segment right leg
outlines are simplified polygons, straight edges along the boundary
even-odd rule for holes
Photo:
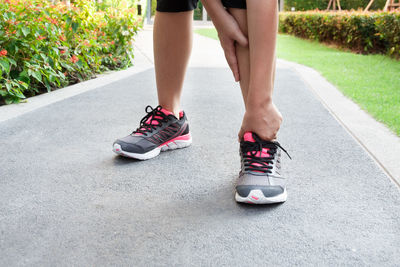
[[[285,183],[285,179],[280,174],[280,147],[279,143],[260,139],[259,133],[248,131],[243,134],[240,145],[242,168],[237,181],[235,198],[237,202],[242,202],[254,204],[267,204],[284,202],[287,196]],[[252,104],[249,100],[249,94],[251,89],[251,85],[254,84],[254,76],[250,74],[264,70],[264,80],[260,79],[263,84],[267,84],[270,80],[272,88],[275,74],[275,59],[264,55],[268,52],[273,55],[275,50],[273,45],[275,38],[267,38],[267,41],[263,40],[255,43],[258,47],[253,44],[256,42],[250,42],[248,47],[241,46],[236,43],[236,54],[238,61],[240,76],[240,86],[242,91],[243,99],[245,103],[246,111],[252,108]],[[245,35],[254,34],[254,23],[251,30],[249,25],[253,18],[249,19],[247,10],[238,8],[229,8],[229,11],[238,23],[240,28]],[[264,53],[261,60],[272,59],[268,68],[263,68],[254,64],[254,59],[251,55],[255,50]],[[258,28],[267,29],[268,34],[274,37],[274,28],[267,24],[259,24]],[[264,86],[258,86],[261,90],[265,89]],[[254,39],[254,36],[249,36],[249,40]]]
[[[186,70],[191,51],[192,43],[192,25],[193,11],[188,11],[184,12],[156,12],[153,34],[154,50],[154,58],[156,77],[159,105],[173,113],[179,119],[180,103],[180,99]]]

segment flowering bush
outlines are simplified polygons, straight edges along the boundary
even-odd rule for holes
[[[400,12],[367,12],[369,13],[351,11],[337,12],[311,11],[306,12],[289,12],[280,14],[280,24],[279,28],[280,32],[291,34],[304,38],[332,43],[362,53],[381,53],[390,55],[396,58],[400,58]]]
[[[285,0],[285,10],[289,10],[293,7],[298,11],[311,10],[315,9],[324,10],[328,7],[329,0]],[[353,9],[355,10],[360,9],[364,9],[368,4],[371,0],[347,0],[345,1],[341,1],[341,8],[344,10],[349,10]],[[375,0],[372,5],[370,9],[372,10],[383,9],[383,8],[387,0]]]
[[[94,1],[76,0],[68,9],[64,4],[60,3],[53,5],[47,0],[0,0],[0,104],[18,102],[25,97],[51,90],[94,77],[98,73],[109,70],[125,68],[132,64],[133,54],[133,38],[141,24],[141,19],[133,8],[117,9],[110,7],[102,11],[97,11]]]

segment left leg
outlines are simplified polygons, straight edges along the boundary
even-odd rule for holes
[[[239,133],[239,138],[242,138],[244,132],[249,131],[256,133],[262,140],[275,140],[282,121],[282,116],[272,101],[272,95],[274,83],[276,43],[278,20],[278,7],[277,0],[269,0],[265,1],[255,0],[247,0],[247,20],[249,44],[250,70],[250,74],[246,100],[246,112],[243,120],[242,127]]]
[[[236,42],[235,44],[236,54],[240,76],[240,86],[246,110],[248,90],[250,81],[250,61],[249,46],[243,46]],[[238,24],[240,29],[247,39],[248,34],[247,19],[247,14],[246,9],[240,8],[229,8],[228,10],[230,14],[234,17]]]

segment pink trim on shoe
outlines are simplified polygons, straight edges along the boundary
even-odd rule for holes
[[[244,139],[244,141],[253,142],[255,142],[255,140],[254,140],[252,132],[245,132],[243,137]]]
[[[151,116],[151,117],[147,119],[146,123],[149,124],[150,122],[150,120],[152,125],[157,125],[160,123],[157,121],[151,121],[153,118],[153,116]],[[173,113],[172,112],[167,110],[163,108],[160,111],[163,113],[168,116],[169,115],[173,115]],[[162,119],[162,117],[155,115],[157,116],[154,116],[154,119]],[[141,133],[137,133],[134,135],[144,135]],[[143,128],[140,129],[143,130]]]
[[[165,142],[158,147],[160,147],[164,145],[178,140],[187,141],[191,139],[191,134],[189,133],[185,135],[181,135],[170,140]]]
[[[163,108],[160,110],[160,111],[164,113],[166,115],[173,115],[173,112],[170,111]]]

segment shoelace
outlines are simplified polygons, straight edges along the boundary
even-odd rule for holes
[[[141,134],[145,134],[148,132],[152,132],[156,127],[160,127],[162,124],[162,122],[168,122],[167,115],[166,115],[162,112],[161,111],[162,107],[160,105],[155,108],[154,108],[149,105],[145,108],[146,115],[141,119],[139,128],[132,132],[132,134],[141,133]],[[155,124],[154,123],[155,121],[159,123]]]
[[[272,173],[271,169],[273,168],[273,163],[274,157],[277,151],[277,148],[281,148],[287,155],[291,160],[291,157],[287,151],[276,141],[265,141],[260,139],[256,137],[254,142],[243,141],[241,145],[241,149],[243,154],[244,164],[244,171],[253,171],[265,173]],[[261,157],[263,151],[263,147],[268,149],[268,157]],[[257,156],[258,152],[260,156]]]

